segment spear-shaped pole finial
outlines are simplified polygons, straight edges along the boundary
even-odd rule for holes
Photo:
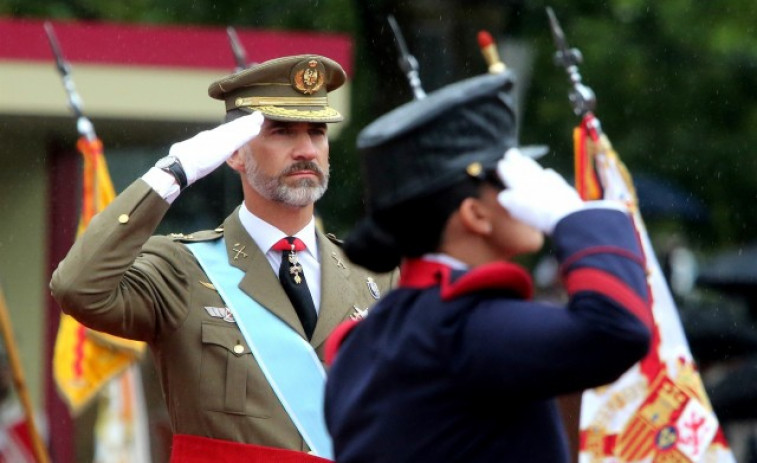
[[[62,80],[67,96],[69,105],[77,120],[77,130],[80,135],[85,137],[90,141],[97,139],[93,125],[89,119],[83,114],[82,101],[76,89],[71,73],[71,67],[63,56],[59,43],[50,22],[44,22],[44,28],[51,48],[56,61],[56,66]]]
[[[227,34],[235,60],[236,66],[235,71],[239,71],[243,70],[247,68],[247,58],[245,50],[240,41],[234,27],[228,26],[226,29]]]
[[[577,67],[582,61],[582,55],[578,49],[574,48],[569,48],[561,27],[551,7],[547,7],[546,10],[549,18],[551,30],[557,51],[555,54],[554,61],[557,66],[564,67],[567,73],[572,86],[569,98],[575,114],[581,116],[594,111],[596,103],[596,98],[594,92],[588,87],[582,84],[582,78]]]
[[[393,15],[388,15],[388,21],[393,32],[400,56],[398,60],[400,68],[406,75],[415,99],[421,99],[426,97],[426,94],[422,87],[418,71],[418,63],[415,57],[409,52],[398,24]]]

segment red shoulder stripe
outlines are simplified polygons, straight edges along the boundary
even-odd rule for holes
[[[644,257],[636,254],[633,252],[621,247],[613,246],[593,246],[579,251],[565,259],[560,266],[560,274],[569,271],[569,267],[579,260],[588,256],[596,254],[614,254],[628,259],[639,264],[643,268],[647,267]]]
[[[654,322],[651,309],[651,303],[639,297],[636,293],[617,277],[600,270],[589,268],[582,268],[570,272],[566,277],[564,283],[567,291],[571,295],[581,291],[590,291],[599,293],[615,301],[628,309],[646,325],[650,330],[654,330]]]

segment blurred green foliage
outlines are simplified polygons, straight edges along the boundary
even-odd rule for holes
[[[350,0],[288,0],[280,2],[260,0],[194,0],[188,1],[166,0],[131,0],[127,1],[107,0],[0,0],[0,14],[8,16],[84,20],[93,20],[146,23],[198,25],[226,25],[280,29],[291,29],[351,32],[355,22],[351,4]]]
[[[385,14],[396,15],[413,52],[419,60],[427,90],[484,70],[474,42],[477,28],[488,28],[497,39],[526,42],[536,58],[526,101],[521,138],[524,143],[547,143],[554,152],[543,161],[566,173],[571,170],[571,130],[577,121],[567,102],[568,83],[564,71],[552,65],[554,49],[544,8],[548,5],[554,8],[570,44],[582,51],[585,61],[580,68],[584,81],[598,96],[597,115],[631,172],[648,172],[665,179],[706,204],[710,215],[706,220],[686,223],[675,219],[647,224],[651,228],[682,234],[699,249],[712,250],[752,241],[757,233],[757,156],[753,152],[757,144],[757,5],[751,0],[734,0],[726,4],[688,0],[647,1],[639,0],[573,1],[479,0],[458,1],[338,0],[239,1],[195,0],[132,0],[125,2],[94,0],[0,0],[0,15],[23,17],[249,27],[343,32],[354,36],[356,47],[352,123],[332,148],[333,166],[332,187],[319,208],[330,227],[344,233],[362,210],[359,171],[353,144],[358,130],[379,114],[411,98],[403,77],[396,68],[396,54],[391,37],[386,34]]]
[[[614,0],[600,3],[559,1],[551,2],[571,45],[581,49],[585,62],[580,68],[585,83],[593,88],[598,98],[597,114],[616,148],[632,172],[650,172],[668,180],[707,204],[709,220],[695,223],[651,224],[679,230],[701,249],[711,249],[740,244],[757,238],[757,157],[753,151],[757,146],[757,92],[757,3],[746,1],[729,2],[728,6],[685,0],[654,2],[635,0]],[[539,17],[546,3],[532,2],[523,15],[523,30],[531,34],[540,50],[527,112],[524,137],[544,141],[563,152],[570,152],[569,126],[574,122],[565,115],[567,83],[566,76],[556,72],[551,60],[549,34],[537,32],[547,26]]]

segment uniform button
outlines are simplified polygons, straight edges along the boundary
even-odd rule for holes
[[[129,220],[129,215],[127,214],[120,214],[118,218],[118,222],[122,224],[126,224]]]
[[[242,354],[244,351],[244,347],[240,344],[238,344],[233,347],[233,349],[234,353],[238,354]]]

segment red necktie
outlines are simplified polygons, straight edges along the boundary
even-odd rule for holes
[[[298,260],[297,252],[307,249],[305,245],[299,238],[287,237],[274,244],[273,249],[282,252],[282,259],[279,271],[279,279],[286,293],[293,305],[301,322],[308,339],[310,339],[314,330],[317,319],[316,311],[305,277],[302,267]]]

